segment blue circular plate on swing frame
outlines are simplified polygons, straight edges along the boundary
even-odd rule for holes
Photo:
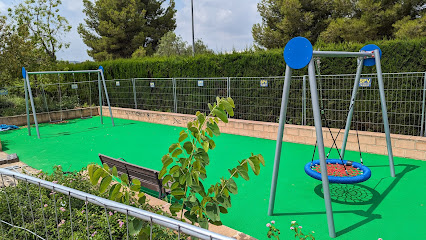
[[[300,69],[308,65],[312,58],[313,54],[313,47],[309,40],[303,37],[296,37],[292,39],[286,44],[286,45],[283,53],[284,59],[287,65],[293,69]]]
[[[26,71],[25,67],[22,67],[22,75],[25,80],[26,77]]]
[[[368,51],[370,52],[375,50],[378,49],[380,54],[380,60],[382,56],[382,52],[381,50],[377,45],[373,44],[369,44],[360,49],[362,51]],[[374,66],[375,64],[375,58],[368,58],[364,59],[364,66]]]

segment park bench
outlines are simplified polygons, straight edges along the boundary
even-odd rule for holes
[[[133,179],[137,179],[141,182],[141,186],[144,188],[155,191],[159,193],[158,197],[161,199],[171,192],[164,188],[162,184],[162,180],[158,179],[159,171],[154,170],[147,168],[142,167],[131,163],[126,162],[124,159],[116,159],[99,153],[99,157],[102,164],[106,164],[110,167],[116,166],[118,174],[127,174],[130,182]]]

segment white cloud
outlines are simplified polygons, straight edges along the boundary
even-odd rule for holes
[[[82,0],[63,0],[62,2],[68,10],[75,12],[82,12],[83,8],[84,8]]]
[[[252,45],[253,41],[251,31],[253,24],[257,23],[261,21],[260,15],[257,11],[257,4],[260,0],[206,0],[202,1],[194,1],[194,18],[195,38],[200,38],[211,48],[217,51],[229,51],[233,49],[240,50]],[[191,4],[189,0],[184,2],[182,9],[178,9],[176,18],[177,20],[177,26],[176,33],[181,36],[185,41],[192,42],[191,11]]]

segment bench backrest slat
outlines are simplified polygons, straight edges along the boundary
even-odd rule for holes
[[[139,180],[141,182],[141,186],[145,188],[159,192],[160,196],[165,192],[161,182],[158,178],[159,171],[146,168],[117,159],[101,154],[98,155],[103,165],[105,163],[110,167],[116,166],[118,174],[128,174],[130,180],[134,178]]]

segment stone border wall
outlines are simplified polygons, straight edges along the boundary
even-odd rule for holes
[[[114,117],[132,120],[154,123],[176,126],[185,127],[187,122],[193,120],[195,116],[183,114],[132,109],[112,107]],[[228,124],[220,123],[221,132],[226,133],[267,139],[276,140],[278,128],[278,123],[274,123],[234,119],[230,119]],[[426,137],[411,136],[391,134],[393,151],[394,156],[422,160],[426,160]],[[287,142],[301,143],[303,144],[314,145],[316,140],[315,128],[311,126],[305,126],[286,124],[283,140]],[[365,132],[359,131],[359,138],[361,145],[361,151],[376,154],[387,155],[386,139],[384,133]],[[358,151],[357,137],[355,131],[350,131],[347,144],[347,150]],[[330,134],[327,128],[323,128],[324,140],[325,147],[331,147],[333,142]],[[341,147],[343,135],[342,131],[337,140],[338,147]],[[103,116],[109,116],[109,111],[107,107],[103,107]],[[337,135],[339,129],[331,129],[333,136]]]
[[[99,114],[99,107],[91,107],[87,108],[84,108],[65,110],[62,111],[62,120],[73,119],[83,117],[88,117],[92,115],[97,117]],[[6,124],[11,125],[22,126],[27,125],[27,117],[25,113],[24,115],[20,115],[5,117],[0,117],[0,124]],[[50,121],[49,114],[44,112],[45,113],[37,113],[37,117],[38,123],[44,123]],[[52,120],[59,120],[61,117],[61,111],[53,111],[49,113]],[[33,114],[30,114],[30,120],[31,124],[34,124]]]

